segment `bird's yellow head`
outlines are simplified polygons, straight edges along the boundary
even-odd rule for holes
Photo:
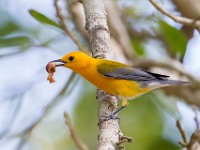
[[[72,52],[68,54],[67,54],[60,59],[52,61],[50,62],[57,62],[56,67],[63,66],[71,69],[75,71],[80,71],[78,70],[83,69],[87,67],[88,65],[89,62],[90,64],[90,59],[91,59],[93,58],[88,55],[84,53],[79,51],[74,51],[76,52]]]

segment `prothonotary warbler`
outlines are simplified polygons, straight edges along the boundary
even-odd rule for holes
[[[150,72],[142,69],[132,67],[125,64],[109,60],[93,58],[88,55],[84,53],[79,51],[75,51],[65,55],[65,56],[60,59],[52,61],[50,62],[56,62],[56,67],[63,66],[71,69],[82,76],[90,82],[99,88],[112,95],[120,96],[122,101],[122,106],[104,119],[108,120],[114,117],[115,114],[124,108],[129,104],[127,99],[136,97],[148,92],[154,89],[166,86],[177,84],[185,84],[189,82],[172,80],[166,79],[170,76]]]

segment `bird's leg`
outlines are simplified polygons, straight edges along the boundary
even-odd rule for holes
[[[117,109],[117,110],[113,112],[108,116],[105,117],[99,121],[98,125],[102,122],[107,121],[111,119],[118,119],[120,118],[116,116],[116,114],[127,106],[128,106],[129,102],[128,101],[125,97],[122,97],[122,106]]]
[[[108,116],[109,117],[111,117],[115,115],[120,111],[126,107],[126,105],[127,107],[129,103],[128,100],[124,97],[122,97],[122,106]]]

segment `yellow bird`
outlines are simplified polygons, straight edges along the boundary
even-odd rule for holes
[[[65,55],[65,56],[60,59],[52,61],[50,62],[57,62],[56,67],[63,66],[70,69],[74,71],[82,76],[90,82],[99,88],[112,95],[119,96],[122,100],[122,106],[104,119],[103,121],[108,120],[112,118],[116,118],[113,116],[128,105],[128,101],[127,98],[134,98],[150,91],[154,89],[166,86],[177,84],[185,84],[189,82],[172,80],[166,79],[170,76],[150,72],[142,69],[132,67],[125,64],[109,60],[101,59],[94,58],[84,53],[79,51],[75,51]]]

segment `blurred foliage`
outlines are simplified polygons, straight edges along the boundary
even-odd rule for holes
[[[180,119],[181,116],[178,109],[176,103],[177,103],[176,99],[177,100],[176,98],[169,96],[165,96],[165,94],[158,90],[156,90],[160,92],[157,92],[153,95],[156,100],[157,98],[157,106],[158,104],[160,108],[161,107],[162,110],[166,112],[170,115],[175,119],[178,120],[176,119]]]
[[[95,88],[86,82],[85,81],[84,87],[85,87],[83,91],[84,95],[81,97],[80,98],[78,103],[75,109],[75,127],[80,135],[81,139],[88,145],[90,149],[96,149],[97,145],[98,126],[97,125],[98,120],[97,117],[97,107],[96,92],[96,88]],[[87,130],[88,129],[90,130]]]
[[[16,23],[12,22],[4,22],[4,24],[0,26],[0,32],[1,30],[0,35],[0,37],[5,36],[16,31],[19,31],[20,29],[20,28]]]
[[[180,57],[182,60],[185,54],[187,44],[187,40],[184,34],[181,30],[176,29],[175,27],[171,26],[167,23],[163,21],[161,21],[159,22],[160,28],[160,33],[161,35],[164,39],[171,52],[174,55],[172,56],[180,55]]]
[[[135,39],[133,40],[132,41],[132,45],[134,49],[139,56],[144,56],[145,54],[145,49],[144,49],[142,41]]]
[[[8,50],[4,53],[3,54],[1,51],[0,56],[6,56],[12,54],[16,54],[20,52],[24,51],[29,47],[30,47],[33,42],[31,38],[23,33],[23,31],[19,25],[15,22],[13,20],[9,20],[7,21],[6,21],[2,24],[0,24],[0,48],[13,48],[14,46],[14,49],[10,49],[8,52]]]
[[[4,38],[0,38],[0,47],[6,47],[19,46],[23,47],[28,45],[31,41],[32,40],[28,37],[24,36],[16,36],[18,37]]]
[[[83,141],[92,149],[96,149],[97,145],[98,128],[97,123],[97,112],[96,89],[85,81],[84,86],[76,82],[71,82],[74,84],[70,86],[70,91],[65,91],[66,86],[56,84],[60,91],[57,90],[53,91],[55,97],[51,107],[59,107],[48,116],[51,116],[51,123],[40,123],[31,134],[26,149],[54,149],[58,150],[67,149],[74,150],[78,149],[69,134],[62,131],[67,131],[67,126],[58,127],[58,130],[52,131],[59,123],[63,125],[64,124],[63,117],[59,114],[56,120],[52,115],[62,108],[62,112],[66,109],[68,105],[57,103],[62,100],[65,101],[70,101],[70,103],[76,103],[76,107],[72,108],[75,115],[71,115],[75,128]],[[168,113],[171,118],[174,122],[170,122],[171,128],[175,128],[175,120],[180,117],[176,104],[175,98],[168,97],[159,91],[158,91],[137,98],[129,103],[131,104],[119,114],[121,121],[120,125],[124,135],[133,137],[133,143],[124,145],[127,149],[148,150],[178,150],[177,140],[175,141],[166,137],[163,132],[164,128],[166,128],[166,122],[170,120],[162,113]],[[167,23],[163,18],[154,16],[150,13],[146,12],[147,6],[143,4],[146,1],[135,1],[136,5],[132,5],[133,1],[117,1],[122,10],[124,9],[123,13],[124,21],[127,21],[126,24],[131,24],[131,27],[140,34],[143,30],[147,34],[142,38],[136,38],[130,34],[131,43],[139,56],[146,56],[146,50],[143,44],[146,39],[158,40],[163,43],[163,47],[159,48],[170,52],[173,56],[180,55],[181,59],[184,57],[186,48],[187,40],[182,31]],[[46,24],[61,29],[59,24],[49,17],[33,9],[27,9],[25,14],[30,14],[28,19],[24,18],[27,26],[19,23],[20,18],[10,17],[0,25],[0,52],[7,48],[6,53],[10,54],[11,47],[17,50],[20,49],[17,53],[23,50],[28,51],[30,47],[38,46],[43,46],[50,48],[50,43],[52,44],[51,49],[60,49],[65,52],[70,50],[72,44],[70,40],[66,40],[66,35],[55,39],[60,33],[54,33],[53,36],[49,33],[52,29],[40,24],[35,27],[29,25],[31,23],[31,16],[36,20],[43,24]],[[36,93],[33,89],[32,94],[38,96],[37,99],[41,100],[41,116],[45,108],[42,104],[44,97],[43,92],[47,95],[53,94],[47,90],[50,90],[48,89],[43,90]],[[32,76],[43,79],[38,83],[34,83],[44,87],[46,86],[41,82],[46,80],[46,73],[44,70],[45,63],[40,65],[42,71],[36,73]],[[72,91],[81,86],[82,92],[75,94],[77,95],[81,94],[77,103],[72,101],[68,96]],[[70,45],[61,47],[60,40]],[[63,133],[67,135],[56,137],[56,133]],[[25,76],[27,72],[22,72],[20,76]],[[50,51],[45,55],[54,55]],[[4,14],[9,13],[9,9],[1,14]],[[177,137],[178,132],[171,135]],[[33,114],[39,111],[35,108]],[[30,107],[35,101],[27,105]],[[46,137],[41,135],[42,130]],[[87,41],[87,39],[81,39],[81,41]],[[33,56],[33,59],[37,60],[38,58]],[[34,120],[31,115],[30,116],[30,120]],[[32,69],[32,64],[28,67]],[[25,96],[24,101],[28,100]],[[45,12],[46,15],[51,12]],[[6,120],[8,116],[4,115]],[[36,45],[35,41],[39,41]],[[63,81],[62,77],[59,81]],[[25,85],[17,85],[21,87]],[[17,118],[21,116],[14,116]],[[49,140],[51,137],[53,140]]]

